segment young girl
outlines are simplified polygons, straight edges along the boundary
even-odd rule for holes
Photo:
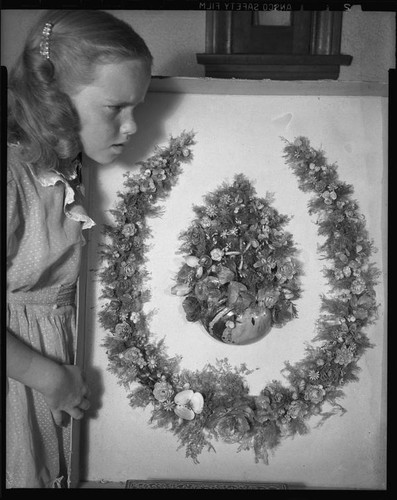
[[[9,77],[8,174],[7,197],[7,340],[6,467],[8,488],[69,486],[70,448],[70,420],[82,418],[89,405],[89,390],[78,367],[72,364],[75,345],[75,298],[83,240],[82,231],[94,224],[83,208],[79,186],[82,151],[99,164],[109,163],[119,155],[136,128],[133,116],[134,108],[144,99],[150,80],[152,57],[145,43],[129,25],[102,11],[74,11],[54,10],[44,14],[28,36],[24,49]]]

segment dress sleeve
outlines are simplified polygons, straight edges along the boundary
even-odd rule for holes
[[[7,232],[6,236],[7,248],[7,270],[10,266],[13,258],[16,254],[18,250],[18,245],[17,230],[21,222],[21,218],[20,214],[21,208],[17,186],[13,176],[12,172],[8,167],[7,176]]]

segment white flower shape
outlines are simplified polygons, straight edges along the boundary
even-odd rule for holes
[[[180,392],[175,396],[174,401],[176,405],[174,411],[177,415],[183,419],[188,420],[193,420],[196,414],[200,414],[202,412],[204,404],[204,399],[201,393],[192,391],[194,390],[187,389]]]
[[[203,274],[204,270],[202,265],[200,265],[200,260],[197,256],[191,255],[185,257],[185,261],[188,266],[196,269],[196,276],[199,280]]]
[[[212,260],[220,262],[224,254],[223,250],[222,250],[218,248],[213,248],[215,249],[211,250],[210,255],[212,259]]]
[[[178,284],[174,285],[171,289],[171,293],[174,295],[181,296],[187,295],[192,289],[192,287],[190,284],[186,283],[180,283],[182,284]]]

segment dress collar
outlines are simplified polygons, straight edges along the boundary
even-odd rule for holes
[[[43,187],[48,187],[52,186],[61,181],[65,186],[64,211],[65,215],[73,220],[83,223],[82,229],[88,229],[95,225],[95,222],[89,217],[81,204],[76,202],[76,195],[77,191],[84,196],[83,191],[83,187],[81,184],[81,172],[82,166],[80,153],[62,173],[55,169],[44,172],[35,172],[29,164],[29,168],[33,175]]]
[[[51,186],[55,185],[58,181],[66,181],[68,182],[77,181],[76,184],[81,184],[82,155],[79,153],[74,160],[61,171],[55,168],[42,172],[36,172],[29,164],[29,167],[33,174],[44,187]]]

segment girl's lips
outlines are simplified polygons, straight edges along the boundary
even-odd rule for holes
[[[124,144],[115,144],[111,146],[111,149],[117,153],[121,153],[124,147]]]

